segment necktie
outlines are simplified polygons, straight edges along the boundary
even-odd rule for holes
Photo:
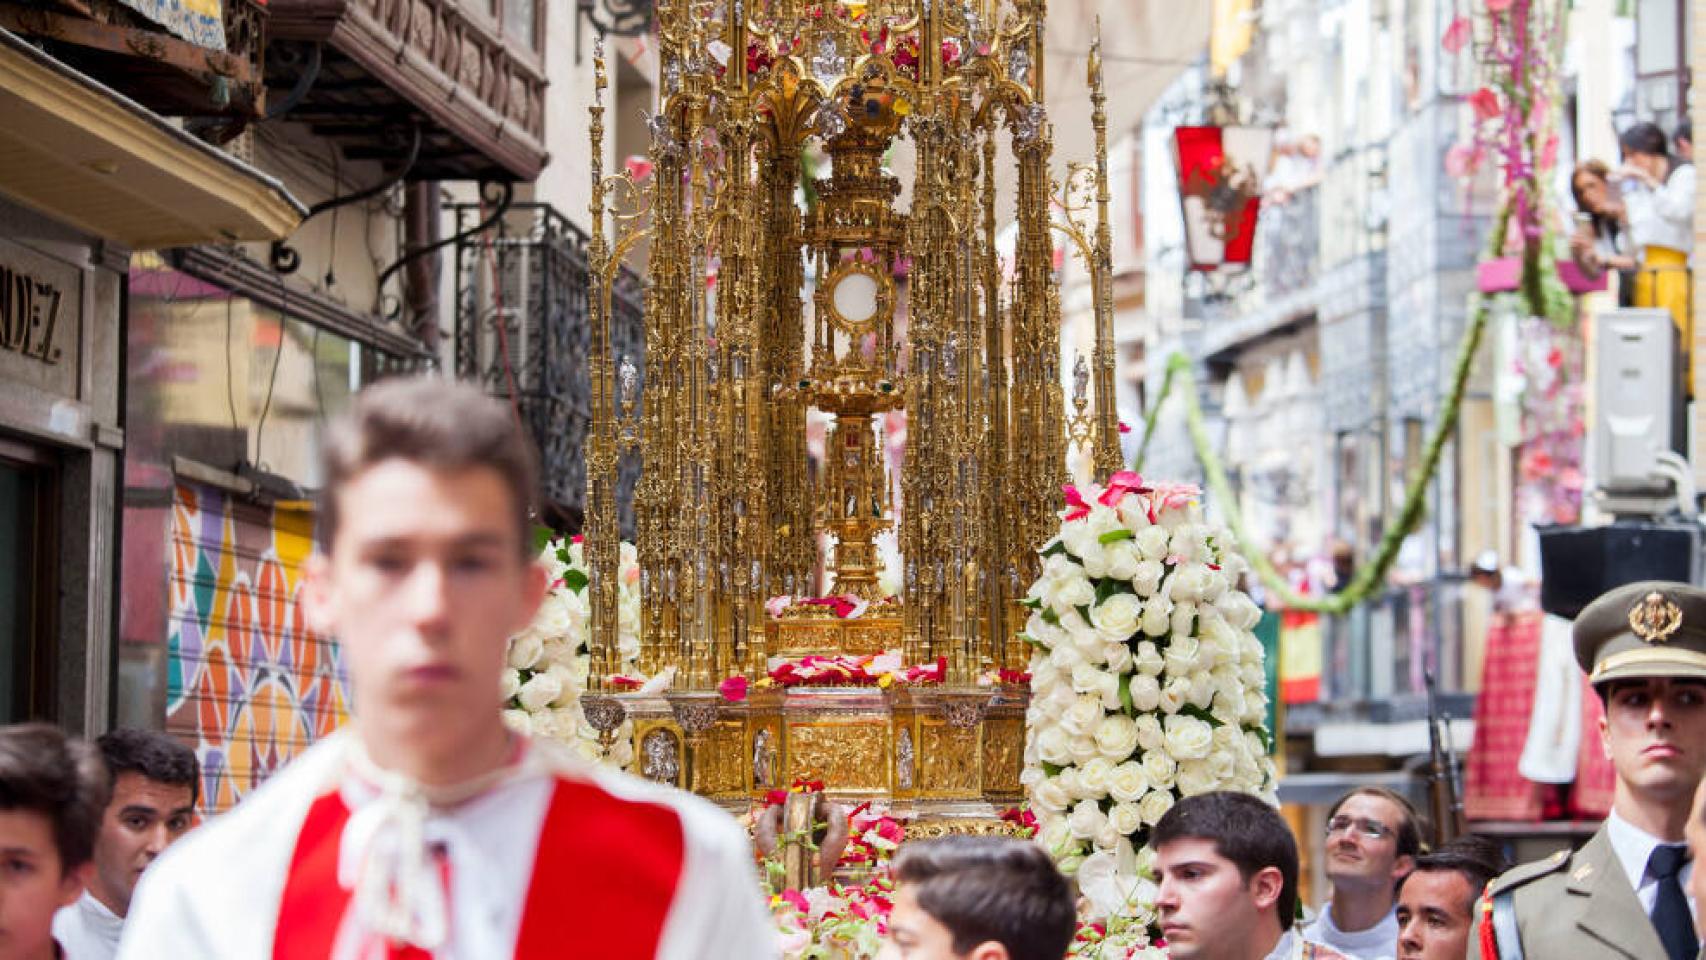
[[[1658,881],[1657,894],[1651,919],[1670,960],[1694,960],[1698,954],[1699,946],[1688,904],[1679,880],[1679,873],[1688,860],[1687,847],[1660,845],[1653,850],[1646,871]]]

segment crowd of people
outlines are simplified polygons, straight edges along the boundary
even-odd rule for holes
[[[527,441],[507,408],[467,385],[399,378],[369,389],[327,435],[324,550],[307,568],[303,605],[311,623],[342,642],[357,711],[349,727],[313,747],[229,812],[191,830],[199,781],[194,754],[166,734],[120,729],[87,744],[39,723],[0,728],[0,960],[231,960],[326,957],[397,960],[567,957],[750,960],[777,955],[747,836],[726,813],[690,794],[575,761],[564,749],[511,732],[495,699],[507,638],[527,623],[549,584],[530,552],[529,506],[536,483]],[[1255,796],[1221,792],[1183,798],[1153,825],[1157,923],[1171,957],[1189,960],[1613,956],[1694,960],[1701,950],[1696,918],[1706,877],[1691,862],[1706,846],[1706,741],[1706,590],[1652,581],[1617,588],[1587,607],[1572,628],[1576,659],[1607,707],[1600,733],[1617,772],[1614,812],[1583,849],[1510,870],[1493,842],[1468,836],[1425,850],[1423,821],[1400,793],[1365,787],[1342,797],[1326,819],[1325,870],[1333,892],[1315,912],[1299,906],[1299,842],[1284,817]],[[1025,841],[962,837],[903,846],[884,960],[1062,960],[1078,928],[1075,892],[1041,848]]]

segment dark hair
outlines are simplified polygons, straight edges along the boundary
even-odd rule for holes
[[[108,779],[93,749],[86,743],[67,738],[59,729],[45,724],[25,724],[0,728],[0,810],[19,810],[37,813],[50,820],[62,871],[71,871],[89,862],[108,796]]]
[[[107,772],[114,785],[122,773],[134,772],[149,780],[172,786],[186,786],[190,788],[192,806],[199,800],[199,765],[194,752],[180,741],[166,733],[130,728],[119,728],[99,737],[96,742]]]
[[[1615,239],[1622,229],[1616,218],[1589,208],[1579,181],[1584,176],[1591,176],[1601,181],[1607,191],[1611,190],[1611,170],[1605,162],[1597,159],[1589,159],[1578,164],[1572,172],[1570,183],[1571,193],[1577,210],[1588,214],[1591,219],[1595,236]]]
[[[1619,146],[1626,152],[1636,152],[1664,157],[1669,157],[1668,141],[1663,131],[1657,124],[1647,121],[1641,121],[1633,124],[1619,134]]]
[[[897,882],[912,887],[919,906],[951,932],[955,953],[967,953],[981,943],[994,941],[1005,947],[1012,960],[1062,960],[1077,931],[1075,900],[1071,887],[1041,847],[1027,841],[993,837],[950,836],[941,839],[909,843],[902,847],[893,865]]]
[[[1681,141],[1686,141],[1692,144],[1692,126],[1691,119],[1685,117],[1678,123],[1673,132],[1672,137],[1673,143]]]
[[[1221,791],[1184,798],[1168,810],[1156,824],[1151,837],[1151,846],[1157,850],[1166,843],[1193,839],[1213,841],[1217,854],[1235,864],[1246,884],[1258,871],[1270,867],[1278,868],[1283,879],[1276,911],[1282,930],[1290,930],[1297,916],[1299,857],[1296,840],[1288,824],[1272,806],[1248,793]]]
[[[400,459],[434,469],[455,470],[483,467],[497,471],[511,494],[519,548],[529,555],[532,550],[532,516],[538,485],[537,461],[531,440],[523,433],[514,410],[470,385],[433,376],[390,379],[363,390],[351,409],[328,428],[323,456],[324,484],[320,499],[321,541],[329,550],[341,517],[337,496],[342,487],[367,468],[389,459]]]
[[[1488,838],[1472,834],[1466,834],[1441,845],[1436,851],[1417,857],[1414,871],[1399,882],[1399,891],[1410,876],[1425,872],[1457,872],[1465,878],[1471,891],[1469,900],[1465,905],[1465,913],[1473,918],[1474,903],[1489,882],[1510,868],[1510,864],[1499,844]]]
[[[1395,827],[1397,855],[1415,857],[1421,853],[1421,835],[1420,816],[1410,801],[1401,794],[1387,788],[1375,786],[1357,787],[1339,798],[1326,815],[1329,822],[1347,801],[1356,796],[1369,796],[1385,800],[1399,807],[1403,815],[1403,821]]]

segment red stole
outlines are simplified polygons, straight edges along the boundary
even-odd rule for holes
[[[618,798],[593,784],[558,778],[545,812],[514,953],[516,960],[575,957],[603,960],[642,960],[655,957],[685,862],[684,834],[679,816],[667,806]],[[337,884],[337,864],[341,835],[351,813],[336,790],[319,797],[310,807],[297,839],[280,906],[273,948],[273,960],[327,960],[353,893]],[[431,955],[414,947],[391,947],[391,960],[424,960]]]

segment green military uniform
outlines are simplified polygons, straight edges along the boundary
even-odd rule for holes
[[[1493,881],[1476,907],[1476,934],[1469,939],[1469,960],[1553,960],[1666,960],[1666,951],[1650,917],[1638,899],[1603,827],[1573,855],[1562,851],[1545,860],[1519,866]],[[1647,581],[1613,589],[1585,608],[1575,622],[1573,636],[1578,661],[1596,686],[1615,680],[1654,677],[1706,678],[1706,591],[1678,583]]]

